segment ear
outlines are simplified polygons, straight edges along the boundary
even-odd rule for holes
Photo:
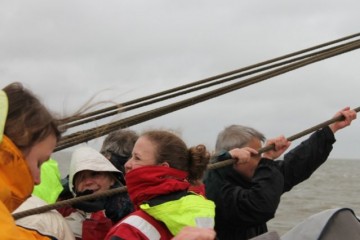
[[[170,167],[170,165],[166,162],[164,162],[159,165],[161,166]]]

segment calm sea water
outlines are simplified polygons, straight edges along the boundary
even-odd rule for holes
[[[282,196],[281,202],[276,214],[275,218],[269,221],[268,226],[270,231],[276,231],[281,235],[288,231],[296,225],[312,215],[330,208],[345,207],[353,209],[356,215],[360,216],[360,185],[359,180],[360,164],[360,160],[351,160],[331,159],[326,162],[307,180],[293,188],[290,192],[286,193]],[[54,158],[58,160],[60,169],[62,176],[66,176],[70,160],[70,153],[64,152],[60,155],[55,153]]]
[[[356,215],[360,217],[360,185],[359,180],[360,164],[360,160],[337,160],[331,159],[324,163],[309,179],[298,185],[289,192],[283,195],[279,207],[275,216],[268,224],[269,229],[277,232],[281,235],[310,216],[317,213],[330,208],[347,207],[353,209]]]

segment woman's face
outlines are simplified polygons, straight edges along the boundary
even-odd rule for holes
[[[155,157],[156,149],[156,147],[153,142],[152,142],[145,136],[141,136],[136,142],[133,149],[131,158],[125,163],[125,172],[127,173],[132,170],[141,167],[146,166],[157,165]]]
[[[115,181],[113,176],[108,172],[100,172],[88,170],[84,170],[76,174],[74,179],[75,187],[76,192],[83,192],[86,190],[92,190],[93,192],[104,191],[110,189],[111,186],[114,185]]]
[[[33,146],[27,151],[23,152],[26,161],[32,175],[35,185],[36,185],[40,184],[41,180],[40,175],[40,168],[42,164],[43,163],[49,159],[57,143],[57,141],[56,137],[52,134],[51,134],[41,141],[37,143]]]

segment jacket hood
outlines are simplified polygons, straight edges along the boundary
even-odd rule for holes
[[[77,149],[73,152],[71,159],[69,171],[69,188],[71,192],[75,195],[73,182],[75,174],[81,171],[86,170],[101,172],[112,172],[122,174],[117,168],[113,166],[111,162],[100,153],[94,149],[88,146],[84,146]]]
[[[1,90],[0,91],[0,143],[1,143],[3,136],[5,124],[7,116],[8,110],[8,100],[5,92]]]

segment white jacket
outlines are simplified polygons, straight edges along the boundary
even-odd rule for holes
[[[83,146],[76,149],[73,153],[71,159],[69,171],[69,188],[75,197],[73,181],[76,173],[86,170],[101,172],[112,172],[120,174],[122,173],[106,158],[100,153],[96,150],[87,146]],[[86,219],[90,219],[92,215],[91,213],[87,213],[80,210],[78,210],[65,217],[67,222],[74,234],[78,238],[82,238],[83,223]]]
[[[52,210],[47,212],[29,216],[21,218],[16,220],[16,224],[23,227],[36,230],[44,235],[49,235],[54,237],[60,240],[74,240],[75,238],[69,226],[64,218],[60,213],[55,210]],[[14,213],[23,211],[47,205],[47,203],[41,199],[33,195],[28,199],[14,211]]]

